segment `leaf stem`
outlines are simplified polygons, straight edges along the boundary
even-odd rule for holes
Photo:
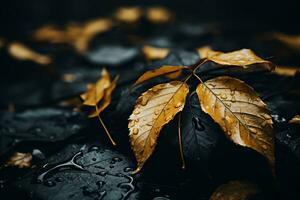
[[[181,113],[179,113],[178,120],[178,138],[179,144],[180,154],[182,162],[182,169],[185,169],[186,167],[184,155],[183,150],[182,136],[181,131]]]
[[[116,144],[112,137],[111,136],[111,135],[108,130],[104,123],[99,114],[97,116],[99,121],[100,121],[101,124],[105,131],[105,132],[113,145],[116,146]],[[97,113],[100,113],[98,112],[99,108],[98,110],[98,105],[97,104],[95,105]]]

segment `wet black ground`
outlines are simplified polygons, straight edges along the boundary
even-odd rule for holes
[[[148,87],[164,80],[160,79],[135,88],[129,96],[128,89],[142,72],[164,64],[175,65],[192,65],[200,59],[194,49],[204,45],[210,45],[217,50],[229,51],[248,47],[263,57],[282,65],[300,65],[299,54],[288,50],[282,55],[282,46],[274,41],[268,42],[261,40],[259,36],[269,30],[257,24],[255,29],[251,26],[235,26],[224,24],[208,23],[204,24],[189,20],[179,20],[170,24],[161,26],[142,22],[139,25],[114,29],[94,39],[90,52],[83,56],[78,56],[69,46],[32,42],[26,34],[21,40],[36,50],[49,54],[54,58],[55,62],[47,69],[31,62],[15,61],[4,49],[0,49],[0,81],[1,95],[0,104],[1,108],[0,121],[0,156],[2,164],[16,151],[33,153],[34,168],[30,169],[5,168],[0,171],[0,193],[1,199],[95,199],[151,199],[155,200],[180,199],[208,199],[216,187],[231,180],[244,179],[254,182],[262,189],[262,193],[252,199],[299,199],[300,126],[287,123],[293,116],[300,113],[299,94],[299,75],[287,78],[255,70],[213,70],[217,67],[208,63],[197,72],[205,79],[219,75],[226,74],[239,78],[255,88],[271,109],[276,134],[276,180],[274,180],[264,159],[253,151],[236,146],[227,140],[218,126],[205,114],[200,109],[195,96],[191,96],[183,112],[182,122],[184,150],[187,161],[187,169],[182,171],[177,139],[176,123],[172,122],[164,128],[158,142],[157,149],[140,174],[134,176],[129,173],[135,166],[135,161],[129,146],[128,138],[127,119],[133,108],[136,98]],[[110,106],[104,113],[103,118],[118,144],[118,147],[112,147],[96,119],[88,119],[85,114],[73,111],[73,107],[66,105],[64,101],[77,96],[86,90],[86,84],[97,80],[103,67],[107,68],[112,76],[121,75]],[[170,55],[163,60],[152,63],[146,61],[140,50],[143,44],[172,48]],[[62,78],[64,74],[75,74],[77,78],[73,83],[64,82]],[[13,113],[6,110],[12,102],[17,109]],[[142,38],[142,42],[133,41],[129,39],[133,35]],[[191,87],[195,87],[196,80],[190,80]]]

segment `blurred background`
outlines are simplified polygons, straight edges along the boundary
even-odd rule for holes
[[[256,29],[274,29],[289,32],[299,32],[299,18],[297,1],[285,0],[287,1],[279,0],[268,1],[262,0],[249,0],[245,1],[229,0],[170,0],[160,1],[156,0],[148,1],[140,1],[124,0],[120,1],[114,0],[107,1],[93,0],[28,0],[24,1],[16,0],[10,0],[8,1],[2,1],[0,9],[1,33],[5,38],[13,37],[21,35],[23,31],[33,28],[41,24],[49,22],[56,24],[62,23],[68,21],[79,21],[111,14],[116,7],[138,5],[143,6],[156,5],[165,6],[174,11],[178,19],[193,19],[199,22],[203,22],[224,23],[233,28],[246,27],[250,27]]]

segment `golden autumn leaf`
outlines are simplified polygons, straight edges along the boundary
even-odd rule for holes
[[[147,45],[146,45],[142,48],[142,52],[146,59],[151,61],[154,60],[159,60],[163,59],[169,54],[170,50],[167,48],[155,47]]]
[[[210,200],[246,200],[252,195],[258,194],[260,192],[256,185],[246,181],[231,181],[218,187],[213,193],[210,198]]]
[[[172,16],[171,12],[167,9],[163,7],[149,7],[151,8],[147,8],[146,13],[146,17],[150,22],[159,24],[164,23],[166,23],[170,21],[172,17]]]
[[[105,89],[104,94],[103,100],[97,109],[93,111],[89,114],[89,117],[95,117],[97,116],[109,106],[111,102],[111,98],[113,90],[116,88],[116,84],[119,77],[118,75],[111,83],[107,89]]]
[[[289,119],[289,123],[291,123],[300,124],[300,115],[295,115],[290,121]]]
[[[243,49],[227,53],[212,50],[211,48],[206,46],[207,47],[199,48],[198,47],[197,51],[199,55],[202,59],[206,58],[208,60],[221,65],[239,66],[244,68],[248,68],[251,65],[259,65],[266,68],[266,69],[270,70],[274,69],[274,65],[272,63],[257,56],[252,50],[248,49]]]
[[[93,106],[97,105],[104,95],[104,91],[111,85],[110,77],[108,71],[105,69],[103,69],[101,75],[101,79],[98,80],[95,84],[91,84],[88,86],[88,90],[84,93],[79,96],[84,100],[82,105]]]
[[[101,74],[101,78],[94,84],[88,84],[87,87],[87,91],[79,96],[83,99],[83,105],[91,106],[95,106],[95,110],[91,112],[88,116],[92,118],[94,117],[98,117],[99,121],[104,129],[112,144],[116,145],[104,123],[100,116],[101,112],[110,105],[111,101],[111,97],[112,93],[116,86],[116,83],[118,79],[118,75],[111,83],[109,72],[105,69],[103,69]]]
[[[156,141],[163,126],[172,120],[177,113],[183,110],[186,96],[189,92],[189,88],[187,84],[183,82],[177,81],[173,81],[171,82],[157,85],[142,94],[138,99],[132,114],[131,114],[129,118],[129,122],[128,126],[130,131],[129,135],[132,149],[135,155],[137,162],[137,169],[132,173],[136,173],[140,171],[146,161],[152,154],[156,145]]]
[[[6,166],[12,166],[20,168],[28,168],[32,166],[31,161],[32,163],[32,155],[29,153],[25,153],[15,152],[17,153],[13,154],[11,158],[6,162]]]
[[[50,57],[46,55],[43,55],[34,51],[28,47],[27,48],[24,44],[17,42],[13,42],[9,44],[8,49],[9,54],[13,57],[19,60],[28,61],[32,61],[42,65],[47,65],[51,63],[52,61]]]
[[[276,66],[274,70],[273,69],[272,73],[283,76],[294,76],[298,73],[300,73],[300,67],[284,66]]]
[[[120,7],[122,8],[118,8],[114,15],[116,19],[120,21],[120,22],[129,23],[135,23],[139,21],[142,16],[142,12],[141,8],[137,7]]]
[[[179,71],[179,72],[183,69],[187,69],[187,67],[185,66],[170,66],[166,65],[161,67],[160,68],[148,71],[141,75],[138,79],[134,84],[134,86],[135,86],[144,82],[151,79],[161,76],[166,75],[166,76],[171,74],[171,77],[169,75],[169,78],[173,78],[172,76],[177,77],[177,75],[181,75],[179,74],[173,74],[175,73]]]
[[[196,91],[198,95],[202,110],[210,115],[215,122],[219,124],[228,137],[235,143],[239,145],[253,149],[266,157],[273,171],[274,169],[274,147],[273,122],[266,105],[252,88],[242,81],[226,76],[221,76],[207,81],[198,85]]]

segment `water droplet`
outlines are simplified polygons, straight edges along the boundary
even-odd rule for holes
[[[134,126],[135,126],[135,120],[130,120],[128,125],[130,129],[131,128]]]
[[[106,176],[107,174],[107,172],[105,171],[101,171],[95,174],[102,176]]]
[[[220,98],[223,99],[227,99],[227,95],[225,93],[221,93]]]
[[[98,185],[98,187],[101,187],[99,188],[103,187],[104,184],[105,186],[105,182],[103,181],[98,181],[97,180],[96,185]]]
[[[52,187],[56,185],[55,182],[48,180],[50,181],[45,181],[44,184],[45,186]]]
[[[160,111],[159,109],[155,109],[154,114],[157,115],[161,112]]]
[[[267,145],[264,144],[262,145],[263,149],[266,149],[264,150],[268,149]]]
[[[140,110],[136,109],[135,109],[133,113],[136,115],[140,114]]]
[[[125,167],[127,168],[124,168],[123,172],[124,171],[125,172],[129,172],[134,170],[130,167]]]
[[[89,152],[94,151],[98,151],[99,149],[99,147],[95,146],[93,146],[89,148]]]
[[[92,161],[96,161],[97,159],[96,158],[92,158]]]
[[[132,131],[133,134],[136,135],[139,133],[139,129],[138,128],[134,128]]]
[[[182,102],[178,102],[175,106],[175,108],[177,108],[181,107],[183,103]]]
[[[122,159],[118,157],[114,157],[112,160],[116,162],[118,162],[122,161]]]
[[[172,115],[169,115],[165,117],[165,121],[168,121],[172,119]]]
[[[201,131],[203,131],[205,129],[201,121],[198,117],[193,117],[192,120],[193,126],[194,126],[196,130]]]
[[[141,102],[140,102],[142,106],[146,106],[149,100],[150,99],[143,97],[145,98],[142,98]]]

